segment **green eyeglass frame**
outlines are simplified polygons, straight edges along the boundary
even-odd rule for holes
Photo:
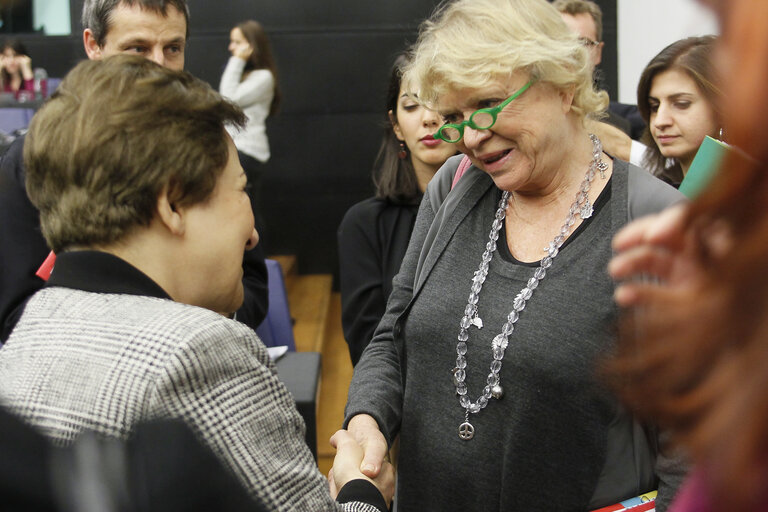
[[[473,129],[478,130],[486,130],[491,128],[495,124],[498,113],[502,111],[506,106],[526,91],[535,81],[531,80],[518,90],[512,95],[497,106],[477,110],[470,115],[469,119],[456,124],[448,123],[443,125],[439,129],[433,136],[435,139],[439,139],[449,143],[455,143],[460,141],[463,137],[464,127],[468,126]]]

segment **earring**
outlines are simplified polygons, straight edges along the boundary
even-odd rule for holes
[[[724,141],[724,130],[721,126],[719,130],[718,140],[723,141]]]
[[[403,142],[401,141],[399,145],[400,145],[400,149],[397,155],[399,159],[404,159],[407,157],[407,153],[406,148]]]

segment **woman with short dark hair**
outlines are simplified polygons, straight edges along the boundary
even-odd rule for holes
[[[167,69],[141,57],[123,55],[79,63],[33,119],[24,146],[28,195],[39,211],[42,233],[58,257],[48,284],[29,299],[0,354],[0,402],[58,444],[70,444],[85,430],[126,439],[140,422],[157,418],[181,417],[250,492],[271,510],[385,510],[391,493],[392,469],[379,481],[366,479],[359,471],[358,445],[342,431],[333,438],[339,449],[332,480],[343,506],[334,501],[304,439],[304,424],[287,389],[279,381],[265,346],[250,327],[226,317],[243,303],[242,262],[244,252],[258,242],[246,188],[247,180],[224,124],[243,125],[244,113],[192,74]]]

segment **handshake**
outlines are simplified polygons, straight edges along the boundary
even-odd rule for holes
[[[387,458],[387,445],[374,419],[366,415],[358,415],[353,418],[349,425],[349,430],[340,430],[335,433],[330,440],[331,444],[337,451],[332,468],[328,476],[331,495],[335,499],[343,486],[352,480],[363,479],[368,481],[375,485],[389,507],[394,494],[394,468]]]

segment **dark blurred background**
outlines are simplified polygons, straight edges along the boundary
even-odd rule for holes
[[[207,0],[190,0],[191,32],[186,58],[186,69],[216,88],[227,57],[228,32],[239,20],[256,19],[262,23],[270,36],[279,69],[283,101],[280,113],[267,121],[272,157],[266,166],[263,190],[263,211],[266,225],[261,232],[266,254],[296,254],[300,273],[337,273],[336,228],[349,206],[373,194],[370,171],[378,146],[385,117],[383,107],[388,74],[395,55],[416,39],[418,24],[431,13],[440,0]],[[62,77],[79,60],[85,58],[79,19],[83,0],[70,0],[71,35],[49,36],[32,30],[32,0],[0,0],[2,19],[0,39],[11,29],[26,43],[35,67],[45,67],[50,77]],[[604,13],[603,86],[616,98],[616,0],[597,0]]]

